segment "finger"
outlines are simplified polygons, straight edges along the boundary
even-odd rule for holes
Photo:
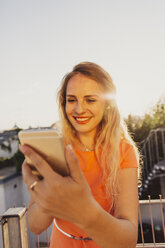
[[[25,160],[22,166],[22,173],[24,181],[26,184],[29,190],[29,186],[35,181],[38,181],[38,177],[32,174],[31,168],[29,166],[26,162]]]
[[[54,179],[60,180],[60,179],[62,176],[55,172],[50,166],[42,157],[41,155],[40,155],[34,150],[29,146],[26,145],[20,146],[20,151],[25,155],[29,157],[32,162],[32,163],[34,166],[42,176],[46,179],[51,180],[53,176],[53,180]]]
[[[69,145],[71,144],[67,145],[66,150],[66,159],[69,166],[70,174],[71,176],[74,180],[79,182],[81,178],[82,179],[84,177],[82,172],[80,166],[79,162],[73,150],[71,145]]]
[[[25,160],[22,166],[22,173],[24,181],[26,184],[29,192],[30,192],[31,196],[35,202],[37,198],[36,198],[40,192],[40,188],[43,183],[44,185],[44,178],[43,180],[39,180],[38,177],[39,176],[33,175],[32,171],[30,167],[27,163]]]

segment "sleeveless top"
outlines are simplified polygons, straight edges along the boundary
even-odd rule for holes
[[[75,153],[79,161],[81,169],[91,189],[91,191],[95,199],[102,207],[106,211],[113,215],[113,211],[111,208],[112,202],[111,198],[107,199],[106,195],[104,182],[102,179],[102,169],[97,161],[96,156],[94,151],[88,152],[74,149]],[[51,241],[50,248],[89,248],[100,248],[94,241],[90,240],[86,241],[82,240],[76,240],[66,236],[62,232],[58,230],[56,226],[53,223],[53,228],[51,237]],[[133,146],[125,142],[121,142],[120,147],[120,169],[129,168],[137,168],[138,164]],[[64,220],[60,219],[55,220],[60,229],[69,234],[73,236],[84,238],[88,236],[84,231],[74,224]]]

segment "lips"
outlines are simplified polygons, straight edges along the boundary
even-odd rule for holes
[[[92,117],[75,117],[74,115],[74,118],[78,124],[85,124],[89,122],[91,118]]]

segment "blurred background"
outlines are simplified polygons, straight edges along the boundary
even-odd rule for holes
[[[82,0],[51,0],[47,1],[43,0],[30,0],[26,1],[18,0],[0,0],[0,96],[0,111],[1,115],[0,130],[9,129],[16,125],[21,128],[44,126],[49,126],[58,120],[58,108],[56,100],[56,94],[63,76],[72,69],[74,65],[82,61],[89,61],[97,63],[110,73],[117,87],[117,98],[119,106],[124,117],[126,117],[130,114],[143,116],[146,112],[150,111],[165,94],[165,75],[164,71],[165,61],[165,1],[161,0],[110,0]]]

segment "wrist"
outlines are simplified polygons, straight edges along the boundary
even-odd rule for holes
[[[36,212],[42,214],[42,216],[44,216],[50,219],[53,219],[52,215],[48,214],[50,213],[48,212],[43,208],[35,202],[30,206],[34,208]]]
[[[84,211],[83,219],[80,227],[80,228],[84,230],[86,232],[90,231],[97,222],[97,221],[103,210],[101,206],[97,203],[97,201],[93,198],[90,205],[89,203],[86,211]]]

